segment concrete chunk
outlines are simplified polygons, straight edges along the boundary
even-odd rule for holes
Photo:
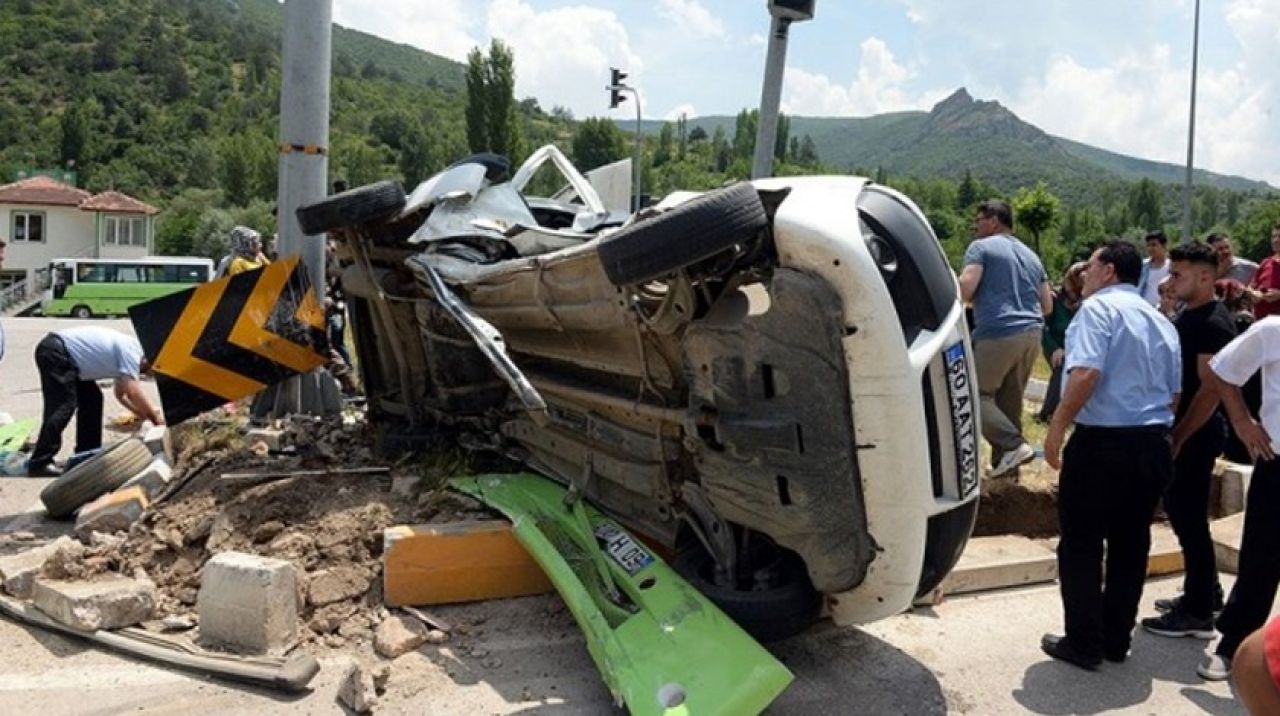
[[[117,575],[111,575],[106,578],[93,581],[68,581],[36,579],[32,597],[33,604],[47,615],[68,626],[84,631],[121,628],[135,625],[151,618],[156,600],[156,587],[152,582],[132,579]]]
[[[358,663],[351,663],[346,668],[342,676],[337,696],[338,700],[353,711],[362,714],[371,712],[378,701],[375,684],[372,675]]]
[[[419,621],[403,615],[392,615],[380,623],[375,632],[374,647],[378,654],[389,659],[394,659],[417,648],[428,641],[428,628]]]
[[[1239,551],[1244,528],[1245,513],[1238,513],[1210,522],[1210,530],[1214,545],[1214,549],[1217,567],[1220,571],[1234,574],[1238,573]]]
[[[173,468],[168,459],[162,456],[157,456],[155,460],[143,470],[124,483],[123,488],[140,487],[148,498],[154,498],[166,488],[173,475]]]
[[[1148,566],[1147,573],[1148,577],[1160,576],[1182,572],[1185,568],[1184,556],[1179,542],[1171,527],[1166,524],[1154,524],[1151,530],[1151,543],[1148,555]]]
[[[164,458],[166,462],[171,463],[174,459],[174,454],[171,435],[167,426],[158,426],[152,425],[140,434],[141,439],[153,455]]]
[[[942,584],[941,591],[949,595],[1053,581],[1057,578],[1057,561],[1055,553],[1043,545],[1025,537],[1009,536],[971,538],[957,565]]]
[[[1220,513],[1227,516],[1242,512],[1246,505],[1248,488],[1252,475],[1253,467],[1248,465],[1241,465],[1221,460],[1217,464],[1215,473],[1220,473],[1220,484],[1219,503]]]
[[[242,653],[279,654],[287,650],[295,638],[297,620],[297,579],[295,567],[288,561],[235,552],[223,552],[210,559],[204,567],[197,603],[202,641],[233,649]]]
[[[31,597],[35,581],[45,563],[62,549],[78,553],[83,552],[83,546],[72,538],[64,536],[48,544],[18,553],[0,558],[0,579],[6,592],[15,597],[26,599]]]
[[[75,534],[82,539],[88,540],[93,532],[110,534],[118,532],[127,532],[133,524],[139,520],[149,506],[150,502],[142,487],[136,485],[131,487],[124,487],[102,496],[80,508],[75,525]]]

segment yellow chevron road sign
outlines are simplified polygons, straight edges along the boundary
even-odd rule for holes
[[[257,393],[265,387],[296,374],[307,372],[325,364],[327,348],[324,311],[313,292],[305,266],[294,256],[262,268],[207,283],[134,306],[129,315],[146,356],[152,362],[167,422],[172,425],[230,401]]]

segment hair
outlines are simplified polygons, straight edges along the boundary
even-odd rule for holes
[[[0,248],[4,248],[7,244],[6,243],[3,239],[0,239]]]
[[[1272,231],[1280,231],[1280,222],[1276,222],[1272,227]],[[4,242],[0,241],[0,245]]]
[[[1112,265],[1120,282],[1137,286],[1141,278],[1142,270],[1142,259],[1136,247],[1127,241],[1113,240],[1104,244],[1100,250],[1099,261]]]
[[[977,208],[978,213],[985,217],[994,217],[1006,227],[1012,227],[1014,223],[1014,218],[1013,211],[1009,204],[1003,200],[997,199],[990,199],[980,203]]]
[[[1201,264],[1216,269],[1219,263],[1217,254],[1212,247],[1205,243],[1196,241],[1173,248],[1170,252],[1171,260],[1177,262],[1185,262]]]
[[[1168,242],[1168,239],[1164,232],[1160,230],[1149,232],[1145,237],[1145,242],[1157,241],[1159,243],[1163,246],[1167,246]]]
[[[1063,287],[1068,289],[1077,297],[1081,295],[1083,290],[1083,275],[1088,266],[1087,262],[1081,261],[1072,264],[1065,273],[1063,279]]]
[[[1220,232],[1215,232],[1207,235],[1206,242],[1209,244],[1215,244],[1229,240],[1229,236],[1227,234]]]

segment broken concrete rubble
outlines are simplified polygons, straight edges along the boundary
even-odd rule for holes
[[[415,649],[428,641],[430,631],[420,621],[403,615],[392,615],[380,623],[375,632],[374,643],[375,650],[379,655],[389,659],[394,659]]]
[[[36,579],[32,595],[32,603],[45,614],[70,627],[84,631],[117,629],[138,624],[152,617],[156,599],[156,588],[153,583],[114,575],[109,575],[94,581],[65,581],[40,578]]]
[[[139,436],[153,455],[162,456],[170,464],[175,458],[171,434],[167,426],[158,426],[152,425],[140,432]]]
[[[366,669],[359,664],[353,662],[347,666],[342,675],[337,697],[341,703],[357,713],[370,713],[378,702],[377,692],[373,677]]]
[[[371,575],[363,569],[352,565],[342,565],[312,573],[310,578],[307,594],[308,602],[315,607],[358,597],[364,595],[368,590],[372,581]]]
[[[158,456],[143,470],[128,480],[122,487],[127,488],[136,486],[141,488],[148,498],[154,498],[162,493],[173,477],[173,468],[168,459],[162,456]]]
[[[142,486],[135,485],[131,487],[123,487],[113,492],[103,495],[81,507],[77,515],[75,533],[81,540],[87,540],[92,533],[97,532],[110,534],[118,532],[127,532],[133,524],[139,520],[150,505],[150,501]]]
[[[205,564],[197,603],[201,629],[201,641],[240,652],[259,654],[281,654],[294,643],[298,618],[297,607],[297,578],[294,566],[288,561],[235,552],[217,554]]]
[[[0,558],[0,581],[8,594],[23,599],[30,598],[34,587],[34,583],[46,563],[61,551],[69,551],[78,556],[83,553],[83,546],[73,539],[64,536],[48,544],[18,553]]]

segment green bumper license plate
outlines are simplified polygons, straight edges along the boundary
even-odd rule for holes
[[[549,576],[586,636],[588,650],[615,699],[635,715],[715,715],[734,716],[761,713],[793,680],[791,673],[705,597],[614,522],[549,479],[529,474],[454,478],[451,486],[503,512],[512,521],[514,534]]]

